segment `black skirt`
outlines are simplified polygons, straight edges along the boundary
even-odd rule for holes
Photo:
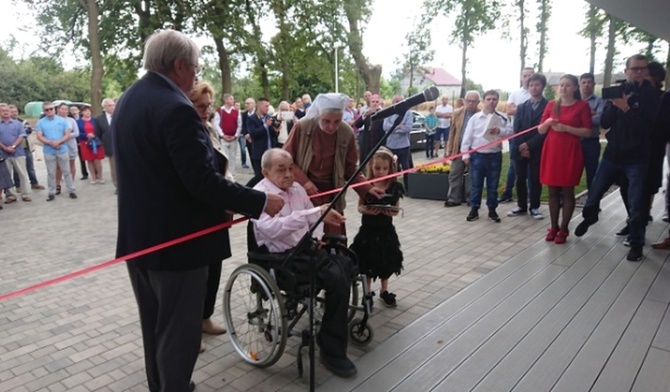
[[[360,265],[360,272],[365,274],[369,277],[374,278],[388,279],[393,274],[399,275],[403,267],[403,255],[401,250],[398,236],[393,225],[391,224],[382,226],[374,225],[362,225],[350,248],[357,254]]]

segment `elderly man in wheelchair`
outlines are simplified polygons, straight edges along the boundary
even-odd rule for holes
[[[310,275],[303,273],[301,283],[292,277],[286,282],[287,269],[300,278],[300,271],[315,270],[317,290],[325,290],[325,309],[316,338],[320,351],[321,362],[334,374],[341,377],[351,377],[357,373],[355,365],[347,356],[348,333],[352,333],[348,326],[349,301],[353,278],[359,274],[353,253],[349,257],[338,255],[348,250],[344,244],[322,244],[322,248],[330,248],[330,253],[323,249],[316,251],[316,255],[294,257],[287,263],[290,268],[282,269],[280,260],[292,250],[326,210],[326,206],[314,207],[303,187],[293,180],[293,158],[288,152],[280,149],[270,149],[263,155],[261,163],[264,177],[254,188],[280,195],[286,202],[285,207],[274,217],[264,214],[249,227],[250,264],[243,266],[234,271],[223,295],[231,296],[231,287],[237,278],[237,272],[240,268],[249,271],[254,270],[249,290],[253,292],[266,291],[257,301],[266,300],[272,303],[246,310],[248,320],[260,313],[271,313],[275,306],[282,319],[290,308],[291,295],[286,293],[294,292],[296,287],[305,287],[305,277]],[[286,336],[295,324],[288,326],[279,317],[274,320],[259,322],[265,339],[259,339],[263,344],[283,340],[279,349],[271,348],[273,358],[262,362],[254,343],[246,343],[243,355],[249,361],[259,366],[268,366],[276,361],[284,347]],[[325,216],[324,222],[340,225],[346,219],[334,209]],[[238,334],[233,324],[235,317],[230,311],[230,300],[228,296],[224,305],[228,326],[233,328],[234,334]],[[263,264],[265,252],[269,257],[264,269],[271,271],[272,278],[267,277],[260,279],[256,277],[267,273],[257,266]],[[320,239],[323,235],[322,223],[313,234],[313,238]],[[273,301],[271,292],[284,292],[283,298]],[[299,356],[298,366],[302,372],[302,360]],[[272,336],[277,330],[281,336]],[[366,320],[368,307],[364,307]],[[234,342],[239,336],[231,336]],[[258,363],[254,363],[255,358],[259,359]],[[255,245],[255,252],[250,252]],[[305,338],[303,331],[303,346]]]

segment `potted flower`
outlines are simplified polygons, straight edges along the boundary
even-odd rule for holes
[[[446,163],[439,163],[417,167],[417,171],[408,173],[408,193],[409,197],[436,200],[446,200],[449,187],[448,174],[451,167]]]

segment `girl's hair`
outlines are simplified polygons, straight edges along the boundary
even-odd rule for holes
[[[552,110],[552,114],[557,118],[560,114],[560,110],[562,99],[559,97],[554,104]],[[565,74],[558,80],[569,79],[575,86],[579,87],[579,81],[577,77],[571,74]],[[578,88],[574,93],[574,99],[578,100],[582,99]]]
[[[382,146],[373,156],[368,165],[368,179],[376,178],[374,176],[373,164],[375,159],[381,159],[385,160],[389,162],[389,174],[397,173],[397,166],[396,162],[394,158],[394,154],[387,148]],[[397,181],[394,177],[391,181]]]

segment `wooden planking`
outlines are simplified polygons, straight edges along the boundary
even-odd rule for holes
[[[610,279],[620,257],[614,257],[611,251],[599,262],[600,255],[611,248],[600,243],[601,251],[594,254],[599,258],[583,259],[568,271],[562,278],[551,284],[559,287],[553,289],[562,295],[554,298],[548,296],[549,289],[536,298],[528,308],[519,314],[474,355],[444,381],[444,385],[454,385],[456,390],[470,390],[474,388],[481,391],[500,390],[511,390],[518,381],[542,354],[546,348],[563,329],[575,313],[579,311],[583,304],[604,281]],[[632,271],[622,277],[623,282],[619,286],[619,291],[632,275]],[[569,274],[575,275],[574,284],[568,281]],[[598,264],[587,272],[583,271],[590,265]]]
[[[670,263],[665,262],[659,275],[652,285],[645,299],[653,300],[666,303],[670,303]],[[648,257],[653,255],[665,260],[669,254],[667,250],[649,250]]]
[[[629,390],[632,386],[649,348],[667,305],[657,301],[644,300],[636,314],[604,368],[591,391],[596,392],[608,392],[616,390]]]
[[[670,312],[666,311],[660,326],[652,343],[652,346],[666,351],[670,351]]]
[[[615,349],[622,335],[625,331],[652,283],[660,271],[660,264],[654,263],[642,262],[633,277],[620,294],[605,316],[601,321],[588,340],[566,370],[552,390],[559,391],[576,391],[589,390],[598,377],[602,369]]]
[[[357,361],[359,373],[358,378],[345,380],[334,378],[319,388],[324,391],[332,391],[351,390],[360,385],[367,386],[372,390],[385,390],[374,382],[386,379],[377,374],[387,366],[392,377],[405,378],[412,370],[394,367],[394,360],[402,356],[427,334],[441,326],[445,322],[475,301],[480,299],[511,276],[524,269],[529,263],[538,264],[538,260],[557,259],[578,242],[568,242],[567,246],[549,246],[543,241],[538,241],[530,246],[453,297],[426,315],[416,321],[380,346]],[[595,226],[590,234],[613,229],[623,218],[623,208],[606,208],[618,202],[618,198],[611,197],[602,205],[606,212],[600,223],[610,223]],[[426,352],[419,352],[418,359],[420,364],[424,362],[426,356]],[[495,293],[494,298],[501,293]],[[414,364],[415,370],[418,364]]]
[[[420,385],[422,390],[432,388],[429,380],[440,382],[454,367],[465,368],[480,374],[479,379],[470,375],[461,378],[467,385],[456,382],[450,377],[440,383],[437,389],[450,388],[457,390],[469,390],[486,374],[500,357],[478,346],[490,342],[494,346],[507,345],[512,347],[564,297],[598,262],[603,255],[611,248],[611,244],[604,244],[599,241],[592,249],[581,256],[581,262],[556,279],[547,274],[548,270],[536,275],[531,283],[546,288],[530,298],[519,292],[510,297],[479,321],[453,344],[440,354],[441,358],[436,357],[439,368],[432,369],[425,367],[419,370],[404,382],[398,391],[411,390],[414,385]],[[604,269],[602,280],[615,268],[611,266]],[[507,328],[506,323],[510,320],[511,328],[499,335],[500,328]],[[474,364],[468,358],[476,350]],[[487,352],[482,356],[477,356],[480,350]],[[576,246],[572,253],[579,253]],[[459,367],[461,360],[465,362]],[[514,298],[520,295],[519,300]]]
[[[647,354],[642,367],[638,375],[631,391],[634,392],[666,392],[670,391],[670,372],[668,368],[670,363],[670,352],[663,350],[651,348]]]

